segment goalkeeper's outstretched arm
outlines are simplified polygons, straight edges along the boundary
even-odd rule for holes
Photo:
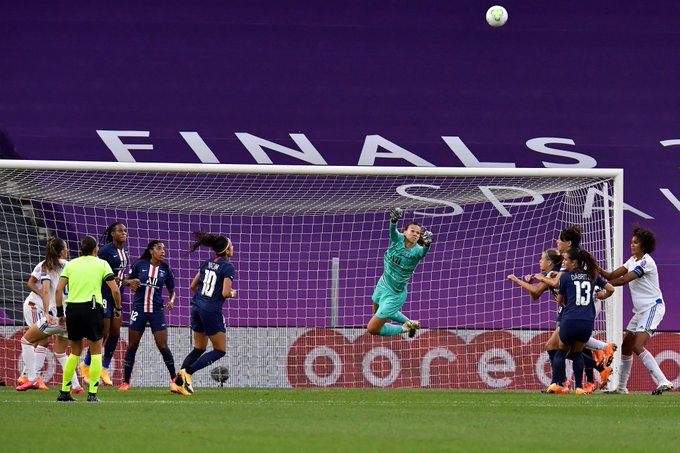
[[[433,241],[434,237],[433,233],[427,230],[422,233],[422,241],[424,246],[429,248]]]
[[[390,219],[391,223],[396,224],[398,220],[402,217],[404,212],[402,208],[393,208],[390,213]]]

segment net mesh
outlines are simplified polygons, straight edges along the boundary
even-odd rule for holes
[[[227,326],[228,355],[214,365],[228,368],[229,378],[224,385],[241,387],[346,386],[540,389],[550,382],[544,343],[554,327],[556,306],[547,293],[533,303],[526,292],[505,279],[508,274],[522,275],[536,273],[541,252],[554,245],[560,229],[580,224],[584,231],[582,245],[602,263],[611,255],[611,212],[607,205],[613,180],[595,177],[503,177],[408,175],[403,176],[102,171],[30,170],[0,169],[0,241],[3,277],[0,286],[0,321],[7,325],[1,354],[8,364],[6,378],[12,382],[20,367],[19,327],[23,324],[24,285],[34,265],[41,261],[45,240],[50,234],[66,240],[74,252],[84,233],[99,237],[113,221],[125,223],[129,232],[128,247],[134,264],[150,240],[160,239],[166,245],[166,261],[175,274],[177,297],[174,309],[166,313],[169,329],[169,344],[178,365],[192,348],[189,315],[190,283],[202,260],[213,257],[207,247],[188,254],[194,230],[228,235],[234,243],[237,297],[226,302],[223,311]],[[389,243],[389,212],[394,206],[406,209],[399,227],[416,220],[436,235],[434,243],[410,282],[403,313],[423,326],[415,338],[369,336],[364,329],[373,312],[371,295],[383,269],[383,255]],[[132,385],[159,386],[169,383],[168,373],[147,329],[137,356]],[[131,294],[124,290],[123,333],[110,371],[115,382],[120,383]],[[206,370],[194,377],[196,387],[218,385]],[[597,320],[598,337],[604,334],[606,317],[603,313]],[[58,366],[54,367],[53,384],[60,378]]]

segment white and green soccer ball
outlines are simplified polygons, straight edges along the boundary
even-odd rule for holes
[[[508,19],[508,14],[507,10],[503,7],[499,5],[491,6],[487,11],[486,16],[487,23],[493,27],[500,27],[504,25]]]

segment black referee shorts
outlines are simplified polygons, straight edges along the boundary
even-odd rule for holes
[[[72,341],[78,341],[84,338],[93,342],[100,341],[103,337],[103,307],[99,304],[95,304],[94,309],[91,301],[84,303],[68,303],[65,310],[68,339]]]

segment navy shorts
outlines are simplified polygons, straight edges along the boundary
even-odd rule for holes
[[[147,312],[140,311],[133,308],[130,315],[129,329],[143,333],[147,324],[151,327],[152,332],[167,330],[167,325],[165,315],[165,311]]]
[[[571,345],[575,343],[586,343],[592,335],[594,321],[587,320],[569,319],[562,319],[560,324],[559,337],[561,342],[566,345]]]
[[[106,319],[111,319],[113,316],[113,309],[115,305],[115,303],[112,298],[109,301],[106,297],[102,299],[103,309],[103,317]]]
[[[562,305],[558,305],[557,311],[556,322],[556,326],[559,328],[562,317],[563,307]]]
[[[221,311],[217,312],[204,310],[195,305],[191,305],[191,327],[193,332],[203,333],[207,336],[212,336],[219,332],[226,332],[225,322]]]

